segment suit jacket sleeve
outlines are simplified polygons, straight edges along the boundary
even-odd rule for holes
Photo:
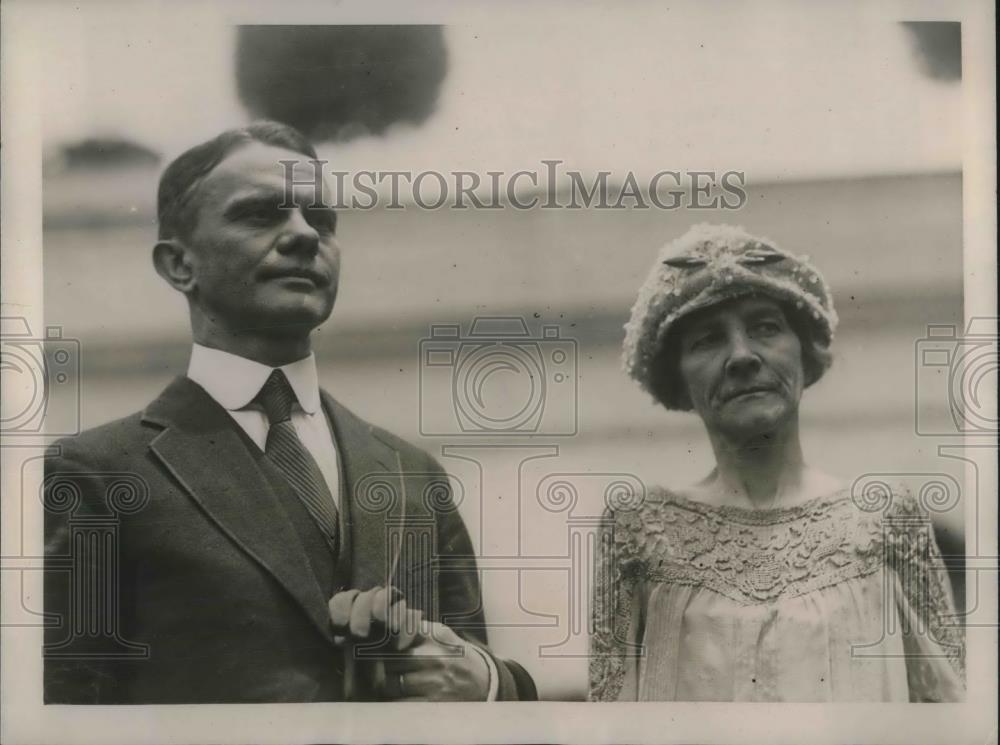
[[[79,456],[50,456],[46,461],[43,486],[44,532],[45,537],[44,606],[46,617],[43,652],[44,702],[52,703],[87,704],[122,702],[126,700],[125,667],[115,658],[122,587],[119,576],[106,576],[114,567],[101,559],[108,556],[103,550],[93,551],[95,534],[87,528],[107,513],[107,483],[100,470]],[[100,538],[114,542],[118,537],[110,533]],[[97,602],[106,590],[108,602]]]
[[[451,628],[466,640],[476,644],[494,659],[499,676],[497,701],[537,700],[538,696],[533,680],[524,668],[516,662],[499,658],[488,649],[487,627],[481,593],[475,553],[468,531],[457,510],[443,468],[431,457],[430,473],[441,474],[433,482],[441,487],[432,501],[437,525],[437,555],[440,560],[440,570],[437,574],[438,620]]]

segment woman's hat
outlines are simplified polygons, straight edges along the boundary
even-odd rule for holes
[[[659,258],[640,290],[627,324],[623,350],[623,364],[626,372],[669,408],[690,408],[663,401],[656,389],[662,390],[664,381],[652,381],[654,361],[669,333],[679,319],[693,312],[740,296],[759,293],[785,303],[815,330],[813,342],[828,351],[838,322],[830,291],[823,277],[807,259],[781,250],[773,241],[751,235],[740,226],[699,224],[661,250]],[[826,353],[820,370],[812,382],[829,366],[829,357]]]

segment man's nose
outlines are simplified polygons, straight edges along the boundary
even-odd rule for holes
[[[290,215],[284,227],[283,233],[279,241],[278,248],[282,253],[307,253],[314,254],[318,252],[319,246],[319,234],[315,227],[306,219],[300,209],[290,210]]]
[[[743,377],[757,372],[761,365],[761,360],[754,349],[751,341],[742,330],[732,330],[728,336],[729,343],[726,364],[726,372],[734,376]]]

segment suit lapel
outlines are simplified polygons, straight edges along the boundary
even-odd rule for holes
[[[345,527],[346,552],[350,555],[350,578],[346,585],[363,590],[376,585],[385,585],[390,582],[399,553],[398,542],[390,539],[390,532],[398,533],[406,514],[406,491],[398,451],[380,438],[367,423],[357,417],[323,391],[322,398],[324,407],[333,424],[338,453],[341,460],[342,483],[341,514]]]
[[[282,508],[279,495],[262,472],[251,447],[236,430],[238,426],[223,408],[197,384],[186,378],[177,378],[144,412],[143,419],[164,427],[164,431],[150,443],[153,453],[220,529],[273,576],[292,596],[326,638],[332,640],[326,600],[318,585],[298,536]],[[288,498],[296,499],[290,488]]]

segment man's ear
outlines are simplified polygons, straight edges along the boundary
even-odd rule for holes
[[[189,254],[190,250],[183,241],[173,238],[158,241],[154,246],[152,256],[154,266],[158,274],[166,280],[172,287],[185,294],[191,293],[195,286],[195,281],[193,269]]]

